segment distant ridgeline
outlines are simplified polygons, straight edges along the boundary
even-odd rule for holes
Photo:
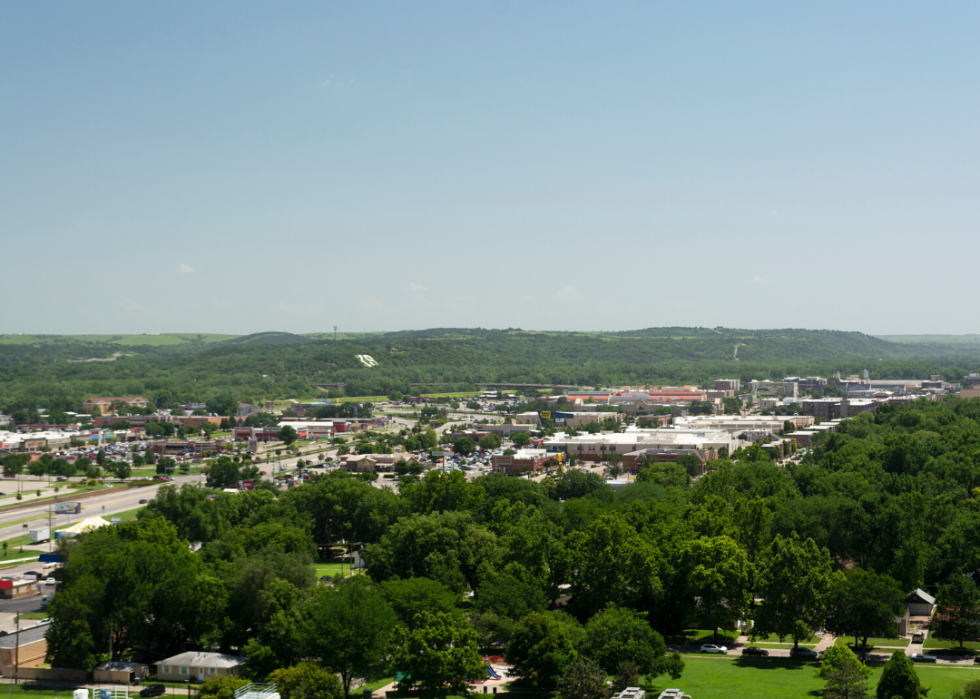
[[[445,385],[446,390],[475,390],[481,382],[593,386],[663,384],[705,384],[717,378],[778,379],[788,375],[852,374],[868,369],[873,378],[923,378],[937,373],[950,382],[980,368],[980,345],[966,341],[891,341],[855,332],[792,329],[746,330],[723,328],[653,328],[621,332],[553,332],[442,328],[388,333],[311,333],[264,332],[243,336],[192,334],[58,336],[54,335],[0,335],[0,410],[28,407],[77,408],[88,395],[139,395],[203,401],[218,394],[248,403],[267,398],[320,398],[325,394],[312,384],[344,384],[344,393],[353,396],[381,396],[396,392],[409,393],[413,384]]]

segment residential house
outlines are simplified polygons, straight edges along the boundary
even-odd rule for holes
[[[932,616],[936,606],[936,598],[928,594],[920,589],[916,589],[907,596],[906,601],[906,606],[909,612],[913,616]]]
[[[198,681],[202,682],[210,677],[241,674],[247,661],[245,657],[210,652],[188,651],[163,660],[157,663],[157,679],[162,681],[179,682]]]

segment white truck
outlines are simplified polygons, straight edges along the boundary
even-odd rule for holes
[[[29,535],[29,539],[31,543],[35,543],[47,541],[50,539],[50,528],[46,527],[36,529],[34,530],[30,530]]]

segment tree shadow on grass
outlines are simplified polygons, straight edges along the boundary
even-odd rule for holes
[[[817,662],[801,660],[790,658],[766,658],[746,656],[735,656],[734,666],[742,668],[750,668],[764,670],[773,670],[777,669],[786,670],[806,670],[810,671],[819,664]]]

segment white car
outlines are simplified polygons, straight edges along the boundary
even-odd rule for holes
[[[728,648],[724,646],[720,646],[712,644],[705,644],[700,647],[700,652],[704,653],[727,654]]]
[[[48,577],[45,581],[46,586],[47,585],[56,585],[56,581],[53,577]]]

